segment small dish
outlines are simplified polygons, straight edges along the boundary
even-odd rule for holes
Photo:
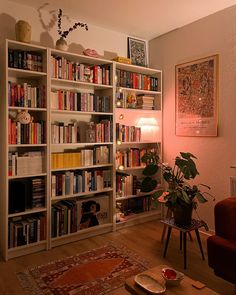
[[[184,274],[172,268],[163,268],[162,271],[162,275],[166,282],[166,284],[171,285],[179,285],[181,281],[184,277]]]
[[[159,282],[159,281],[147,274],[137,274],[134,279],[136,283],[147,291],[152,294],[161,294],[165,292],[166,290],[165,286]]]

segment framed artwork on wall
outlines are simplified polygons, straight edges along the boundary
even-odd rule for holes
[[[146,41],[128,37],[128,56],[131,60],[131,63],[134,65],[142,66],[147,67],[147,58]]]
[[[175,67],[176,89],[175,116],[175,128],[177,136],[217,136],[218,112],[217,108],[218,90],[218,55],[215,55],[178,65]]]

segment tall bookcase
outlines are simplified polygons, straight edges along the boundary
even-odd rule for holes
[[[116,138],[116,194],[115,198],[116,208],[116,228],[121,228],[156,218],[161,212],[157,206],[157,203],[152,201],[151,195],[154,191],[146,193],[142,192],[139,185],[144,177],[142,173],[145,165],[141,160],[142,156],[149,151],[156,152],[161,159],[162,152],[162,72],[158,70],[120,63],[116,63],[116,99],[115,104]],[[156,177],[158,185],[155,191],[161,186],[161,177],[159,173]]]
[[[48,244],[47,231],[49,219],[48,210],[49,206],[48,197],[48,177],[49,165],[48,158],[49,154],[48,137],[48,74],[48,52],[47,48],[43,47],[26,44],[14,41],[6,40],[4,51],[6,59],[2,73],[3,79],[2,87],[1,112],[2,140],[1,153],[1,249],[4,260],[25,254],[30,253],[48,248]],[[20,237],[24,236],[27,231],[27,236],[25,242]],[[19,239],[14,239],[17,232]],[[25,120],[31,122],[28,124],[24,124]]]
[[[0,242],[2,255],[5,260],[15,257],[47,249],[70,242],[118,229],[122,227],[159,217],[160,210],[152,211],[149,203],[144,211],[117,224],[117,203],[131,200],[140,204],[140,200],[145,201],[146,195],[141,193],[117,196],[117,174],[120,168],[117,164],[117,152],[129,150],[141,153],[148,147],[157,149],[160,156],[162,147],[161,140],[161,105],[162,95],[161,90],[162,72],[157,70],[122,64],[103,59],[90,57],[10,40],[6,40],[4,48],[5,62],[1,70],[1,127],[2,142],[1,147],[1,204],[0,208],[1,228]],[[120,141],[117,137],[117,123],[128,126],[135,126],[141,130],[141,136],[138,130],[131,132],[136,138]],[[124,169],[127,173],[139,175],[143,167],[136,164]],[[131,100],[126,98],[131,94]],[[134,95],[136,101],[131,101]]]

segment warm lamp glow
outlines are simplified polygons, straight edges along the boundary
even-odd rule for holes
[[[121,141],[119,140],[117,140],[117,145],[121,145]]]
[[[124,170],[124,166],[123,165],[119,165],[118,169],[120,170]]]
[[[147,118],[141,117],[138,121],[137,126],[140,127],[141,127],[142,140],[145,140],[156,141],[158,136],[158,132],[160,128],[160,127],[156,118],[150,117],[152,118]]]
[[[116,102],[117,107],[120,107],[121,106],[121,102],[119,101]]]
[[[120,114],[119,117],[120,121],[121,120],[124,118],[124,114]]]

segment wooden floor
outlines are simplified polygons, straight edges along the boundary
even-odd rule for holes
[[[204,283],[210,288],[223,295],[230,295],[234,294],[234,289],[233,285],[215,276],[212,271],[208,266],[207,261],[202,261],[196,240],[187,242],[187,252],[188,266],[187,270],[183,270],[183,256],[179,249],[179,241],[177,232],[173,230],[172,236],[170,241],[166,259],[162,259],[163,247],[160,240],[162,229],[162,225],[159,220],[138,225],[123,229],[119,231],[91,238],[62,246],[46,251],[18,258],[13,259],[7,262],[0,261],[0,295],[21,295],[26,294],[20,286],[15,273],[23,270],[29,267],[40,265],[58,259],[96,248],[111,241],[115,242],[117,245],[122,244],[140,255],[150,261],[151,267],[161,264],[168,264],[189,276]],[[118,295],[129,294],[123,288],[111,293]],[[206,248],[206,236],[202,235],[204,251],[207,257]]]

